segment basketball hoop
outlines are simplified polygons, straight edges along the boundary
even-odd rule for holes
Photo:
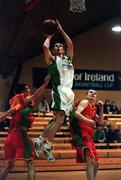
[[[85,1],[86,0],[70,0],[70,11],[71,11],[75,13],[80,13],[86,10]]]

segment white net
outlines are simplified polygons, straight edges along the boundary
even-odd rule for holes
[[[75,13],[80,13],[86,10],[85,1],[86,0],[70,0],[70,11],[71,11]]]

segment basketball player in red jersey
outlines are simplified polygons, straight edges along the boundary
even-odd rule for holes
[[[4,146],[5,158],[8,162],[7,166],[1,171],[0,176],[0,180],[4,180],[7,176],[10,171],[13,167],[16,159],[24,159],[26,162],[28,169],[28,175],[27,175],[29,180],[35,180],[35,170],[33,161],[34,155],[34,144],[31,138],[28,136],[27,131],[31,126],[33,121],[34,121],[34,117],[32,115],[32,108],[37,98],[39,98],[47,86],[49,81],[49,76],[46,76],[44,83],[41,87],[37,89],[35,93],[32,95],[30,95],[30,89],[27,84],[18,84],[16,89],[15,87],[15,91],[17,94],[12,98],[11,98],[9,102],[11,107],[7,112],[0,116],[0,120],[1,122],[4,118],[12,113],[13,115],[11,120],[10,121],[10,127],[8,135],[8,137],[6,138]]]
[[[101,124],[102,124],[103,114],[103,104],[101,101],[97,101],[96,103],[96,98],[97,94],[95,90],[89,90],[86,95],[85,99],[84,99],[81,101],[79,103],[77,107],[72,114],[71,121],[73,145],[76,149],[77,153],[77,162],[87,162],[87,167],[86,171],[87,179],[89,180],[93,180],[95,179],[98,167],[98,159],[95,146],[93,139],[94,133],[94,128],[96,124],[96,123]],[[99,109],[99,113],[97,116],[96,111],[95,103],[97,104]]]

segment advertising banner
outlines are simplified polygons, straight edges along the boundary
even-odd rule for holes
[[[85,70],[75,69],[74,79],[73,88],[74,89],[87,89],[104,90],[121,90],[121,71],[113,71],[89,70]],[[43,82],[44,78],[47,74],[48,72],[47,68],[33,68],[33,86],[38,88]],[[48,88],[51,88],[51,85],[50,82]]]
[[[75,72],[74,79],[73,89],[88,89],[105,90],[121,90],[121,71],[109,71],[93,70],[77,70],[76,68]]]

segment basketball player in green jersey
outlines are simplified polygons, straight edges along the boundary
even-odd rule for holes
[[[56,22],[58,26],[58,31],[61,33],[65,40],[67,46],[66,53],[62,43],[56,43],[53,48],[53,49],[52,53],[49,48],[50,48],[50,42],[52,38],[53,35],[46,35],[46,39],[43,45],[43,48],[45,57],[45,61],[48,66],[51,78],[52,84],[52,108],[54,112],[54,117],[52,122],[46,127],[44,131],[40,137],[35,139],[35,147],[38,157],[38,151],[40,147],[41,146],[45,156],[48,161],[52,162],[56,161],[52,153],[52,143],[56,133],[63,124],[66,116],[69,116],[72,109],[73,104],[74,100],[74,94],[72,90],[73,81],[74,75],[74,68],[72,63],[73,53],[73,44],[71,40],[67,34],[65,32],[61,26],[58,20],[56,20]]]

